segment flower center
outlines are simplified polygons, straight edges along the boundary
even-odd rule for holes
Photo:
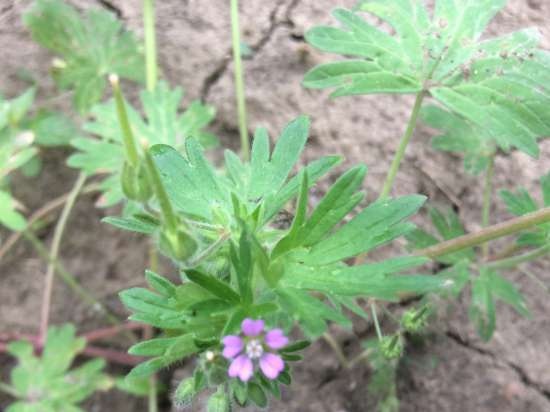
[[[261,357],[264,351],[263,347],[260,341],[256,339],[251,339],[246,345],[246,353],[250,359],[256,359]]]

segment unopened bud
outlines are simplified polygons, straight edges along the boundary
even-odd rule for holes
[[[397,335],[384,337],[380,342],[379,347],[382,354],[386,359],[397,359],[402,355],[404,347],[400,334],[395,334]]]
[[[173,401],[174,405],[178,408],[183,408],[188,407],[192,404],[193,399],[196,395],[195,382],[195,378],[187,378],[180,382],[175,392],[173,397]]]
[[[161,234],[160,239],[160,249],[167,255],[178,261],[186,261],[194,254],[197,249],[197,243],[187,232],[180,230],[175,234],[168,230],[164,230]]]
[[[147,201],[153,194],[151,186],[148,177],[146,168],[144,164],[140,162],[139,166],[133,166],[126,162],[125,162],[123,167],[121,179],[122,188],[124,193],[129,199],[141,202]]]

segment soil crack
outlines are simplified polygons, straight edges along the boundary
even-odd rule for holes
[[[550,403],[550,390],[547,389],[541,384],[532,380],[523,368],[516,364],[507,360],[499,358],[492,352],[477,346],[466,340],[456,333],[451,331],[446,331],[446,336],[464,348],[474,351],[481,355],[491,358],[495,363],[508,368],[515,372],[521,382],[526,386],[536,391]]]
[[[269,14],[270,24],[265,33],[259,40],[250,46],[254,53],[252,57],[262,50],[265,46],[272,38],[278,27],[295,27],[291,17],[292,10],[298,5],[300,0],[291,0],[288,4],[284,13],[284,18],[281,20],[277,17],[281,9],[287,2],[284,0],[279,0],[275,5]],[[230,48],[226,55],[209,75],[205,79],[201,88],[200,98],[203,102],[207,102],[209,98],[210,92],[213,86],[223,77],[232,61],[231,55],[233,50]],[[292,39],[296,40],[302,37],[293,35]]]
[[[97,0],[100,5],[104,8],[112,12],[116,15],[118,19],[123,19],[123,15],[122,10],[108,0]]]

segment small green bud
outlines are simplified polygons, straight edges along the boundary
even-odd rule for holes
[[[129,199],[141,202],[145,202],[151,197],[153,193],[148,177],[146,168],[144,164],[140,162],[138,166],[134,167],[127,162],[125,162],[123,167],[121,179],[122,188],[124,193]]]
[[[425,327],[427,323],[428,311],[428,307],[424,307],[419,310],[412,309],[407,311],[402,315],[401,322],[402,327],[409,333],[417,333],[421,331]]]
[[[209,399],[207,405],[207,412],[230,412],[230,405],[229,400],[223,386],[219,386],[217,391]]]
[[[386,359],[395,359],[400,358],[403,352],[404,346],[400,333],[395,335],[383,337],[379,344],[380,351]]]
[[[179,408],[189,407],[192,403],[193,399],[196,395],[195,377],[182,380],[178,386],[174,394],[173,399],[174,404]]]
[[[185,261],[193,255],[197,249],[197,243],[186,231],[178,230],[176,234],[167,229],[160,234],[160,249],[167,255],[178,261]]]

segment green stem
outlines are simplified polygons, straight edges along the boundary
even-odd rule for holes
[[[550,252],[550,243],[529,252],[516,256],[491,262],[485,265],[483,265],[487,268],[492,269],[501,269],[512,268],[524,263],[531,261],[546,255]]]
[[[3,392],[15,398],[19,398],[20,396],[19,392],[13,387],[9,385],[2,382],[0,382],[0,392]]]
[[[502,237],[515,234],[516,233],[544,223],[550,222],[550,207],[546,207],[535,212],[530,213],[483,229],[478,232],[465,235],[416,251],[414,255],[425,256],[432,259],[441,256],[479,245],[492,240]]]
[[[165,225],[169,232],[176,235],[179,223],[178,219],[173,209],[169,198],[163,186],[161,178],[151,155],[147,149],[144,149],[145,161],[149,177],[155,194],[159,203]]]
[[[80,173],[73,187],[70,192],[55,228],[49,255],[50,259],[48,263],[41,311],[40,334],[40,342],[43,344],[46,338],[49,321],[49,317],[53,287],[55,268],[55,263],[57,259],[62,238],[68,219],[78,196],[83,187],[87,177],[85,173]]]
[[[425,97],[425,91],[423,90],[416,95],[416,98],[410,117],[405,133],[402,137],[393,159],[381,192],[379,198],[380,199],[388,197],[391,191],[398,171],[408,145],[415,129],[418,118],[424,97]]]
[[[98,300],[83,288],[77,281],[75,276],[68,271],[66,269],[59,261],[52,258],[43,244],[30,230],[23,231],[23,236],[28,240],[42,258],[47,262],[53,265],[56,272],[70,289],[85,302],[95,309],[102,313],[107,321],[114,326],[118,326],[122,325],[121,321],[108,311],[108,309]],[[135,337],[127,331],[125,331],[130,338],[132,342],[135,342]]]
[[[123,142],[126,154],[126,158],[130,165],[134,167],[137,167],[139,163],[139,156],[137,147],[128,117],[125,102],[120,87],[118,75],[110,75],[110,81],[112,86],[115,99],[118,118],[122,132]]]
[[[491,204],[493,188],[494,166],[495,160],[495,153],[492,153],[489,159],[489,162],[485,177],[485,182],[483,195],[482,218],[482,227],[488,227],[490,223],[490,216]],[[482,255],[486,260],[489,255],[489,244],[485,242],[482,246]]]
[[[157,51],[156,41],[155,18],[155,9],[154,0],[143,0],[143,21],[144,27],[145,47],[146,69],[146,81],[148,91],[153,91],[156,87],[158,76]]]
[[[344,369],[349,369],[349,363],[347,359],[340,346],[329,332],[324,332],[323,337],[324,339],[334,352],[340,363]]]
[[[383,338],[377,314],[376,305],[373,301],[370,305],[373,320],[377,336],[380,342]]]
[[[149,380],[148,407],[148,412],[158,412],[158,399],[157,395],[158,381],[156,374],[152,374]],[[158,254],[155,243],[151,243],[149,251],[149,266],[153,272],[158,273]],[[144,338],[149,339],[153,338],[153,329],[150,325],[146,325],[144,334],[145,334]]]
[[[238,4],[238,0],[231,0],[231,16],[232,38],[232,43],[234,66],[234,73],[235,89],[238,113],[238,124],[240,136],[242,157],[245,161],[249,159],[250,148],[247,124],[247,118],[245,97],[244,88],[244,81],[242,63],[239,17]]]

